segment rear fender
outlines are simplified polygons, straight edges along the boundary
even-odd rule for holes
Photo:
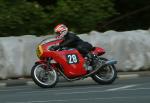
[[[93,54],[97,55],[101,55],[105,54],[105,49],[98,47],[94,47],[92,51],[90,52]]]

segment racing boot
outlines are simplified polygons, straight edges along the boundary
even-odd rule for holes
[[[95,58],[93,54],[89,53],[85,55],[85,61],[86,69],[90,71],[93,70],[94,70],[94,58]]]

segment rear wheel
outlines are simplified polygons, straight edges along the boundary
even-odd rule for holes
[[[115,65],[109,65],[103,68],[99,68],[101,69],[94,75],[92,75],[92,79],[98,83],[101,84],[112,84],[116,78],[117,77],[117,73]],[[103,58],[99,58],[99,62],[101,65],[107,61],[109,61],[107,59]]]
[[[48,88],[55,87],[55,86],[58,81],[58,75],[55,69],[50,69],[52,68],[48,69],[47,70],[47,65],[45,64],[35,64],[32,68],[31,72],[31,76],[34,82],[39,86],[43,88]]]

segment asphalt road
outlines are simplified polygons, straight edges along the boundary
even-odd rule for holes
[[[56,87],[55,88],[43,89],[35,85],[20,86],[6,87],[1,87],[0,90],[0,103],[150,103],[150,77],[139,77],[141,78],[123,79],[117,79],[113,84],[109,85],[99,85],[96,83],[90,80],[91,81],[80,81],[68,83],[62,82],[64,83],[58,83]]]

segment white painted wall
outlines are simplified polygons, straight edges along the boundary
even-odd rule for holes
[[[109,31],[102,33],[94,31],[93,31],[88,34],[83,34],[79,36],[86,41],[90,42],[94,46],[98,46],[102,47],[106,50],[106,54],[103,56],[112,59],[116,59],[118,62],[117,67],[118,71],[131,71],[146,70],[150,69],[150,32],[148,31],[141,30],[137,30],[135,31],[117,32],[113,31]],[[34,63],[37,58],[35,52],[36,46],[44,37],[37,37],[29,35],[25,36],[15,37],[1,37],[0,40],[0,78],[4,79],[12,77],[17,77],[28,76],[30,75],[30,71]]]

